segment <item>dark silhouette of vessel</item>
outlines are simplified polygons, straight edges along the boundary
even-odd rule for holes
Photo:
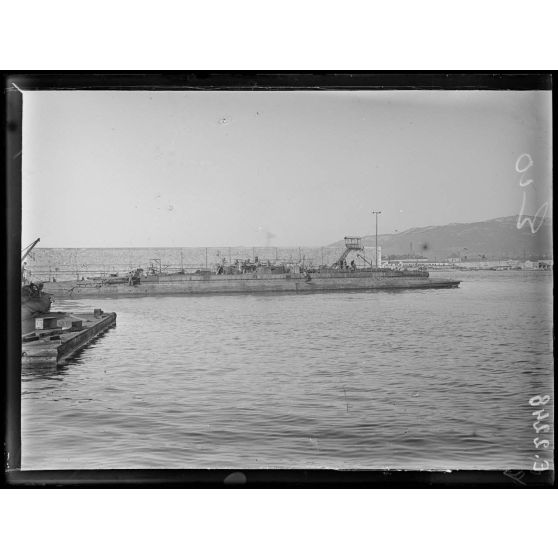
[[[369,267],[357,268],[354,262],[348,263],[347,258],[351,252],[364,250],[359,237],[345,237],[345,251],[332,266],[321,266],[316,268],[302,264],[276,265],[258,259],[230,262],[223,261],[214,270],[200,269],[192,273],[183,272],[168,273],[152,268],[146,272],[139,268],[124,276],[99,277],[68,281],[54,281],[48,283],[48,291],[59,297],[85,298],[111,296],[143,296],[173,294],[213,294],[313,292],[388,289],[424,289],[457,287],[461,281],[436,277],[432,279],[426,270],[399,270],[376,267],[369,262]]]

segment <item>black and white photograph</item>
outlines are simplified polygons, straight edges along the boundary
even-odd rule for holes
[[[550,87],[474,87],[404,87],[405,75],[393,86],[363,87],[345,77],[350,87],[279,87],[232,86],[104,88],[100,78],[95,87],[27,86],[24,79],[6,84],[21,103],[21,219],[21,313],[20,470],[25,471],[103,470],[430,471],[506,471],[514,484],[526,483],[525,475],[554,471],[552,167],[552,93]]]

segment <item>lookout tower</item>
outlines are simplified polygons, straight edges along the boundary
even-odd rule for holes
[[[345,245],[345,249],[343,253],[338,260],[334,263],[334,267],[341,267],[346,258],[350,252],[355,251],[363,251],[362,238],[360,237],[344,237]]]

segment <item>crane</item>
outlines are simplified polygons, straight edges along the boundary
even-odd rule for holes
[[[40,241],[40,237],[35,240],[32,243],[22,250],[21,263],[21,274],[22,282],[24,285],[27,281],[27,276],[24,262],[26,258],[31,252],[36,245]]]
[[[22,250],[21,262],[23,263],[25,259],[33,249],[40,240],[40,238],[37,238],[36,240],[32,242],[32,243]]]

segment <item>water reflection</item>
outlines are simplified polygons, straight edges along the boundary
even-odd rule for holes
[[[108,332],[64,367],[50,372],[25,372],[22,405],[23,466],[40,468],[155,467],[207,467],[472,468],[529,468],[532,463],[532,423],[528,401],[534,394],[552,392],[551,276],[475,272],[457,290],[320,294],[137,298],[80,301],[85,307],[103,307],[118,314],[118,328]]]

